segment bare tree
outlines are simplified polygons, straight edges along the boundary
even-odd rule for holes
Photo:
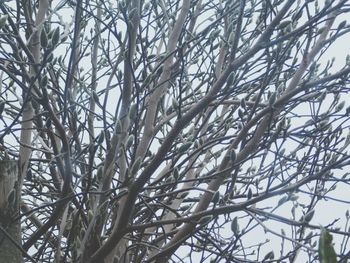
[[[320,227],[318,219],[326,202],[336,206],[350,203],[348,196],[333,197],[349,190],[350,177],[349,134],[350,118],[349,96],[350,56],[336,59],[328,58],[332,47],[341,43],[350,30],[350,25],[342,19],[350,14],[349,0],[328,1],[260,0],[156,0],[81,1],[18,0],[0,2],[0,33],[0,98],[1,180],[9,170],[16,180],[1,187],[6,190],[1,196],[1,215],[6,215],[6,220],[1,220],[0,253],[11,251],[17,257],[22,254],[26,262],[270,262],[316,262],[319,258],[323,262],[344,262],[350,257],[349,240],[349,212],[343,212],[341,219],[335,214],[332,220]],[[22,237],[18,238],[19,223]],[[13,169],[1,168],[11,164]]]

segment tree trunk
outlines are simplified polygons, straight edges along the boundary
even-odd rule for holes
[[[15,160],[0,160],[0,224],[1,228],[0,235],[0,257],[2,262],[9,262],[13,263],[22,262],[22,254],[18,247],[21,243],[20,224],[20,220],[14,221],[13,219],[19,212],[19,203],[20,197],[18,189],[17,191],[18,185],[17,181],[18,177],[18,162]]]

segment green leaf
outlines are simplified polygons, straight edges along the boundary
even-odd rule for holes
[[[333,238],[332,236],[325,228],[321,227],[321,232],[319,240],[319,248],[318,248],[320,260],[321,263],[337,263],[336,254],[332,244],[332,240]]]

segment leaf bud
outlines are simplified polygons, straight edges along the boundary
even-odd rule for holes
[[[48,38],[45,28],[43,27],[40,34],[40,43],[43,48],[46,48],[48,45]]]
[[[235,217],[231,223],[231,229],[234,234],[237,235],[239,234],[239,226],[237,217]]]

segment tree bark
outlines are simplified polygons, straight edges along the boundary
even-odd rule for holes
[[[0,163],[0,224],[1,228],[0,235],[0,257],[2,262],[9,262],[13,263],[22,262],[22,254],[18,247],[21,243],[20,222],[19,220],[15,221],[13,219],[19,212],[20,195],[18,189],[18,162],[15,160],[1,160]]]

